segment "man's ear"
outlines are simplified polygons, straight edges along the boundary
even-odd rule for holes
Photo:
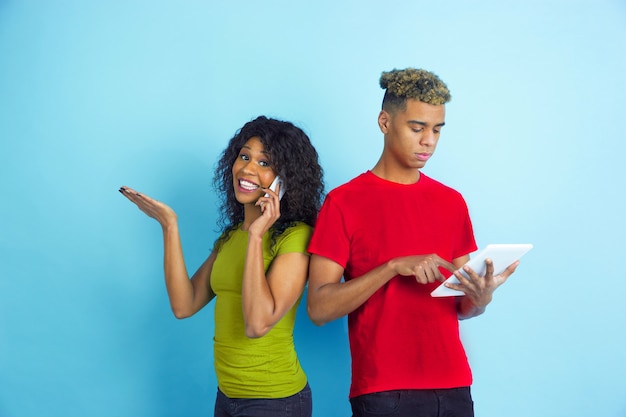
[[[380,129],[383,134],[386,134],[388,130],[389,123],[391,118],[391,116],[387,111],[383,110],[380,111],[378,118],[378,124]]]

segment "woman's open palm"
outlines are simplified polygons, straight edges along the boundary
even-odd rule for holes
[[[127,198],[135,204],[142,211],[147,215],[157,220],[161,225],[163,227],[176,223],[177,217],[173,209],[165,204],[146,195],[138,192],[126,186],[122,186],[119,191]]]

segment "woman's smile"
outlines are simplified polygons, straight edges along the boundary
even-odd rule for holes
[[[253,192],[258,190],[260,186],[257,184],[247,180],[243,179],[239,179],[239,188],[244,192]]]

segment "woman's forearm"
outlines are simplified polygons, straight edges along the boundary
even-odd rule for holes
[[[242,306],[245,326],[248,337],[260,337],[269,331],[275,322],[275,318],[276,304],[265,274],[262,246],[262,236],[258,236],[250,234],[249,236],[244,269],[244,275],[242,283]]]

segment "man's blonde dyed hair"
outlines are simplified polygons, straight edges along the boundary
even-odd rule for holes
[[[406,99],[412,99],[434,105],[442,105],[450,101],[451,97],[449,89],[443,81],[435,74],[423,69],[408,68],[400,70],[396,69],[381,74],[380,83],[381,88],[385,89],[385,95],[383,99],[382,108],[387,111],[394,112],[398,110],[402,111],[406,109]]]

